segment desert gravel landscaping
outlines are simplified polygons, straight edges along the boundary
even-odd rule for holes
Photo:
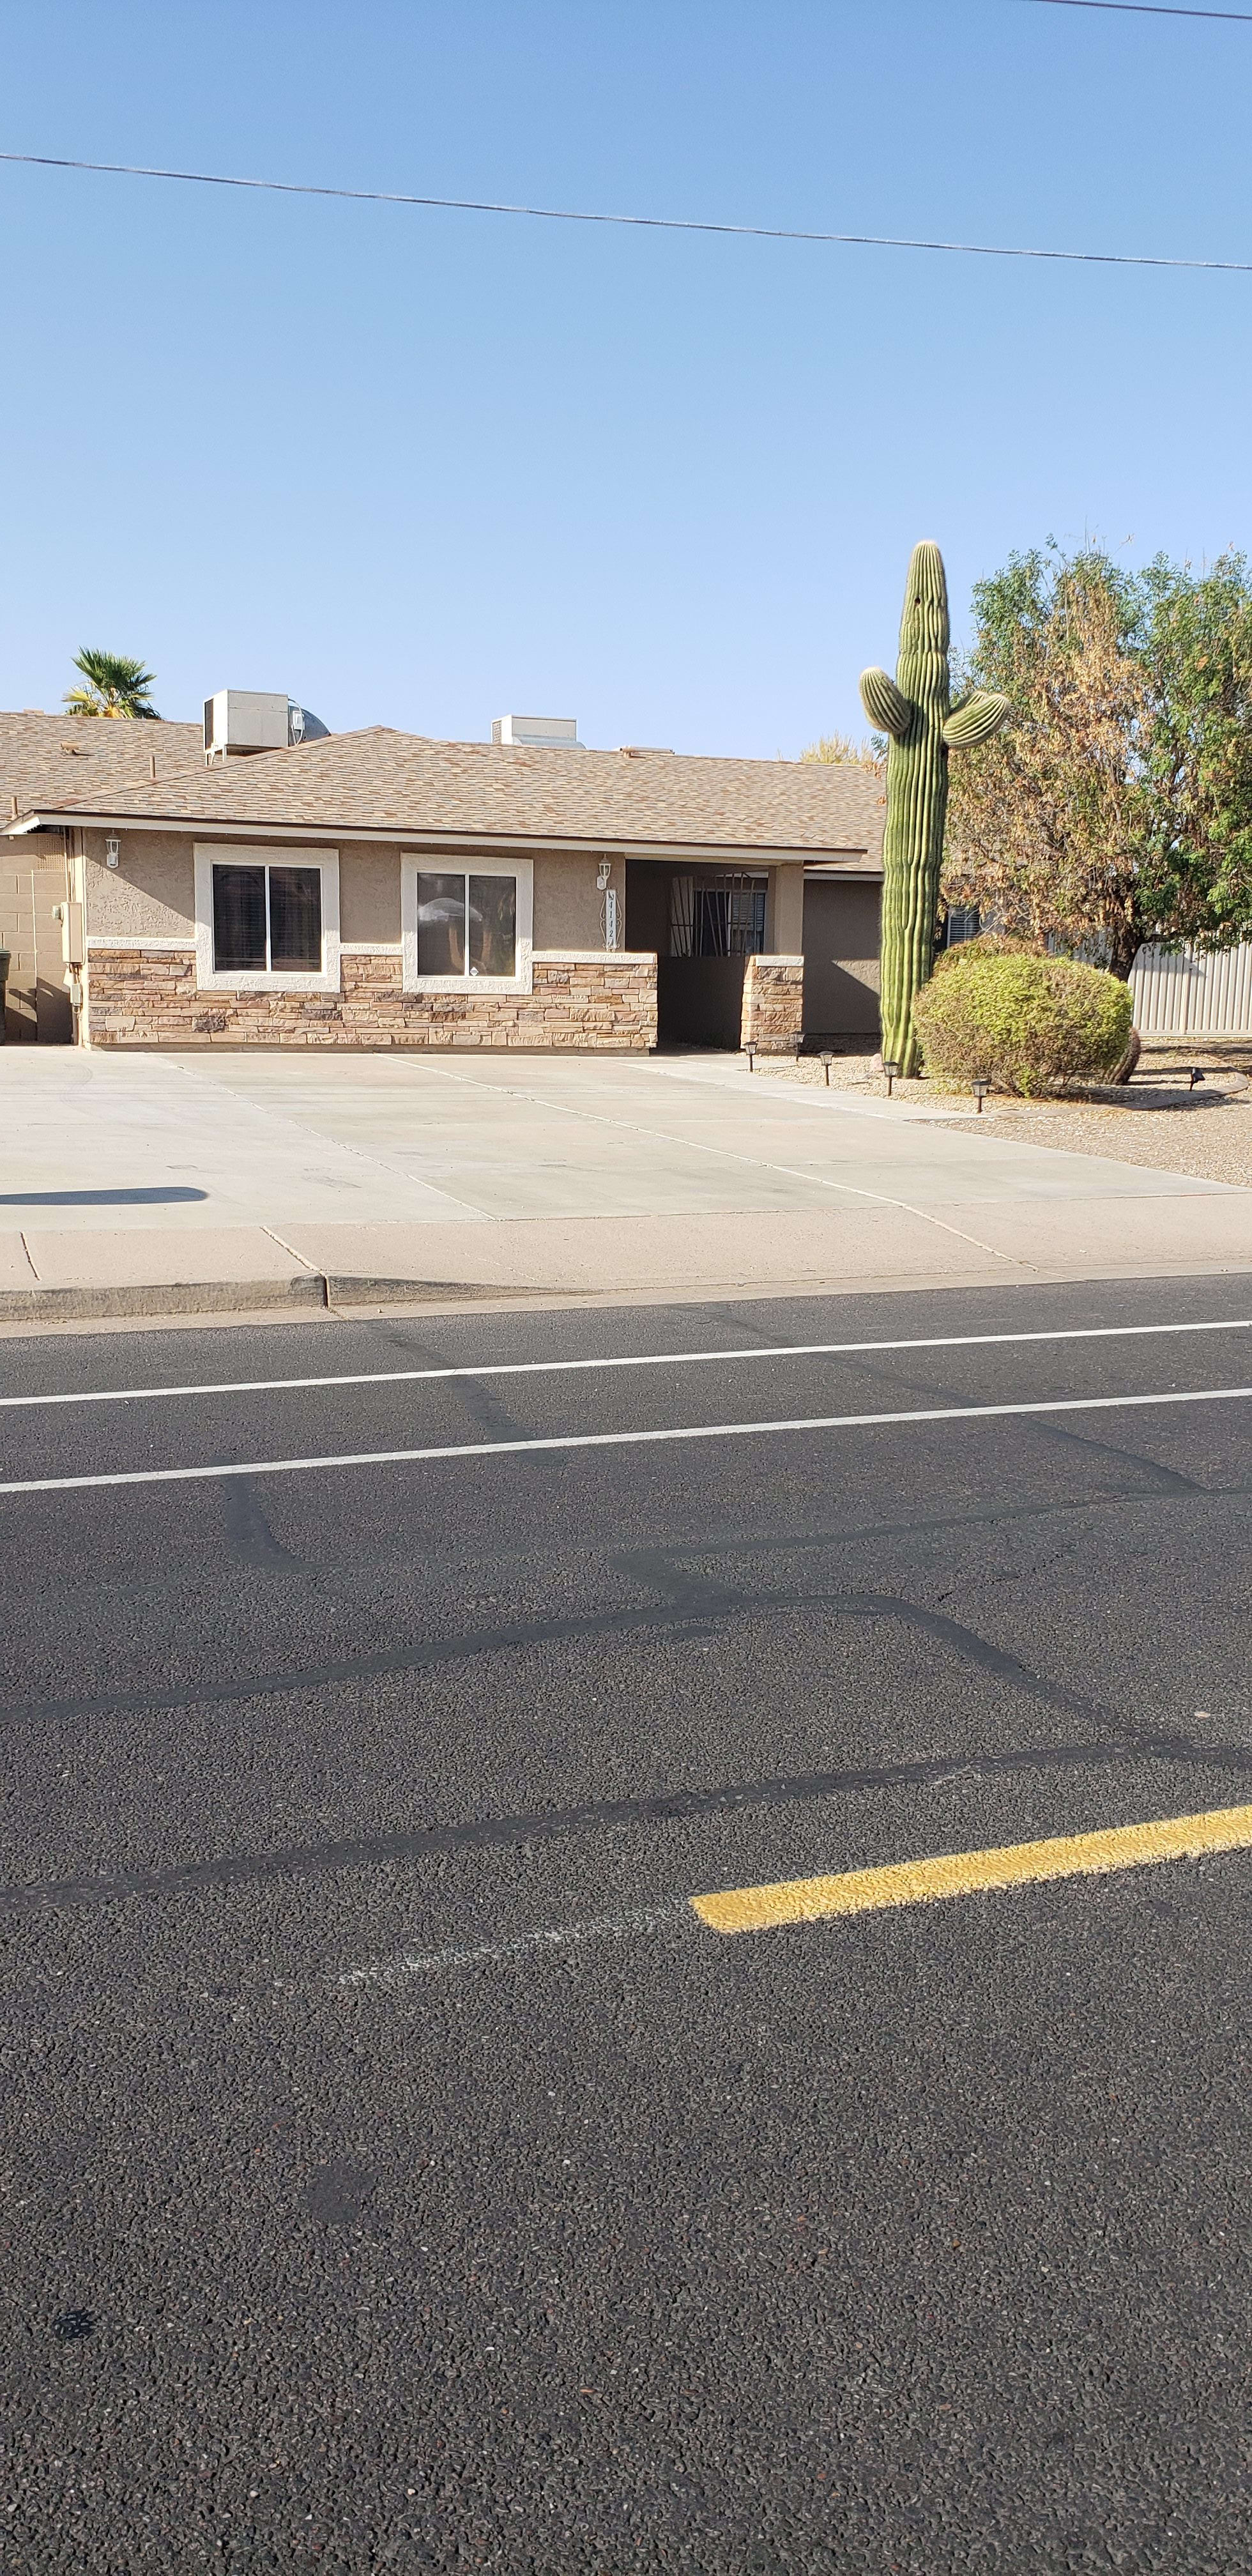
[[[1135,1078],[1118,1100],[1065,1098],[1029,1101],[989,1096],[982,1116],[973,1114],[968,1094],[947,1093],[924,1078],[894,1084],[894,1098],[904,1109],[927,1111],[936,1123],[992,1138],[1111,1158],[1127,1163],[1252,1189],[1252,1043],[1196,1039],[1189,1047],[1146,1048]],[[830,1087],[867,1100],[886,1100],[887,1086],[876,1051],[836,1055],[829,1067]],[[809,1085],[824,1086],[827,1069],[818,1057],[758,1064],[758,1075]],[[1193,1090],[1188,1088],[1189,1067],[1202,1067],[1205,1080]]]

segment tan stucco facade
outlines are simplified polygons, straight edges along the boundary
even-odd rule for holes
[[[413,856],[431,870],[491,869],[502,864],[490,848],[416,849],[404,841],[318,843],[337,852],[340,963],[337,992],[240,991],[202,988],[197,975],[196,849],[205,847],[194,831],[118,830],[118,865],[107,865],[105,832],[84,827],[73,867],[86,937],[84,1037],[93,1046],[303,1045],[605,1048],[644,1052],[656,1044],[656,960],[623,950],[624,868],[620,859],[609,866],[619,905],[619,945],[606,950],[602,861],[590,854],[533,853],[532,961],[528,985],[520,991],[405,992],[401,970],[403,862]],[[309,842],[275,835],[243,844],[259,860],[279,861],[297,846],[307,855]]]
[[[119,832],[119,863],[115,870],[105,865],[103,832],[89,831],[85,834],[87,936],[112,941],[195,940],[194,833]],[[599,862],[595,856],[538,851],[534,855],[534,945],[537,950],[595,951],[604,947],[604,891],[597,885]],[[401,860],[411,843],[339,843],[340,935],[346,945],[389,948],[401,938]],[[490,847],[479,852],[423,850],[421,863],[432,868],[492,867]],[[624,905],[624,866],[619,859],[611,863],[610,882]],[[257,857],[281,857],[283,844],[278,840],[255,844]]]
[[[635,938],[627,950],[626,867],[621,855],[509,850],[507,863],[489,846],[415,849],[411,842],[249,836],[245,843],[205,842],[191,829],[118,829],[118,865],[106,865],[104,831],[84,826],[74,873],[87,938],[81,1035],[94,1046],[284,1045],[578,1047],[644,1051],[657,1045],[659,957]],[[337,855],[338,959],[319,990],[241,990],[204,979],[204,923],[197,963],[196,852],[208,847],[280,862],[286,853]],[[510,991],[405,989],[402,889],[405,860],[436,871],[498,867],[525,858],[533,873],[532,937],[527,975]],[[794,1043],[800,1032],[805,875],[799,864],[768,868],[765,957],[748,959],[741,1036],[765,1048]],[[606,946],[606,893],[617,893],[617,949]]]
[[[356,846],[340,851],[340,936],[346,943],[384,948],[397,944],[401,936],[400,855],[398,845]]]

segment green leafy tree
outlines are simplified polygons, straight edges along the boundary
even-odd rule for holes
[[[1142,942],[1227,946],[1252,932],[1252,582],[1244,557],[1230,552],[1199,573],[1161,557],[1134,574],[1093,546],[1067,554],[1053,546],[1016,557],[974,590],[975,635],[963,669],[966,682],[1004,689],[1014,710],[1006,731],[971,754],[952,781],[944,891],[949,903],[976,903],[1007,930],[1095,951],[1124,980]]]
[[[154,675],[133,657],[85,648],[74,657],[74,668],[81,674],[81,684],[65,694],[64,705],[75,714],[124,719],[157,719],[157,712],[148,694],[154,683]]]

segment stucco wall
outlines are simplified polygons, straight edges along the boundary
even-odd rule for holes
[[[400,941],[401,934],[401,884],[399,846],[345,845],[340,847],[340,936],[346,942],[385,945]]]
[[[119,868],[110,871],[104,864],[104,835],[87,834],[87,927],[93,940],[194,939],[194,829],[182,835],[121,830]],[[602,951],[604,940],[596,857],[538,853],[534,862],[534,948]],[[340,930],[344,942],[383,947],[399,941],[401,934],[401,844],[340,844]],[[422,852],[424,865],[491,869],[491,853]],[[619,897],[619,943],[624,937],[624,868],[618,860],[612,879]],[[282,843],[255,843],[256,857],[282,858]]]
[[[534,863],[534,944],[537,949],[603,950],[604,936],[601,914],[604,897],[596,884],[598,861],[587,855],[562,856],[537,852]],[[619,908],[619,945],[624,941],[625,879],[623,862],[615,861],[611,883],[617,889]]]
[[[817,1035],[873,1034],[879,1026],[879,923],[881,890],[877,882],[810,879],[805,889],[803,950],[805,959],[804,1024],[806,1033]]]
[[[803,937],[804,873],[801,865],[779,865],[768,870],[765,951],[772,955],[793,955],[801,952]]]
[[[93,831],[86,834],[85,900],[87,929],[89,937],[182,938],[194,942],[194,875],[191,837],[182,834],[120,833],[119,866],[110,870],[104,863],[104,834]]]

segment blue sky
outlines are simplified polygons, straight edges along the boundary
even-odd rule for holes
[[[1161,548],[1196,559],[1247,541],[1252,281],[699,238],[294,200],[48,171],[0,169],[6,349],[0,705],[57,707],[82,642],[143,654],[157,673],[160,711],[190,717],[216,686],[290,688],[337,730],[377,720],[436,735],[483,739],[500,712],[576,713],[585,742],[790,757],[821,729],[861,726],[855,676],[866,661],[892,661],[907,552],[923,533],[944,546],[959,633],[973,580],[1019,546],[1093,533],[1136,560]],[[466,195],[814,227],[1251,258],[1246,146],[1252,29],[990,0],[561,5],[327,4],[4,0],[4,148]]]

